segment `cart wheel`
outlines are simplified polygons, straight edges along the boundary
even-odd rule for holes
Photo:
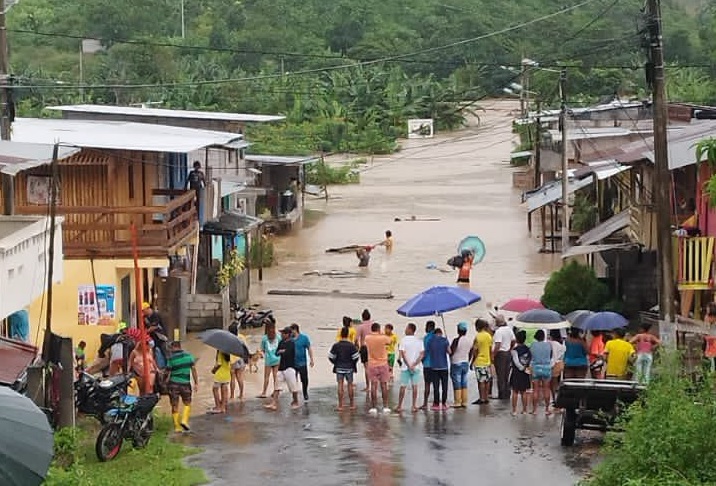
[[[560,429],[561,443],[562,446],[571,446],[574,444],[576,432],[576,421],[577,415],[575,409],[566,409],[562,415],[561,425]]]

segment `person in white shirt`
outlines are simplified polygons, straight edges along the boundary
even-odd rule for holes
[[[505,319],[502,315],[498,315],[495,320],[497,326],[493,338],[493,360],[497,380],[498,394],[498,399],[503,400],[509,400],[511,393],[509,383],[509,376],[511,364],[511,351],[515,344],[516,339],[513,331],[511,327],[506,325]]]
[[[466,408],[468,404],[468,388],[469,356],[473,343],[467,336],[468,325],[465,321],[458,323],[457,330],[457,336],[453,340],[450,347],[451,353],[451,366],[450,371],[454,392],[454,408]]]
[[[401,368],[401,378],[398,407],[394,410],[399,413],[402,412],[402,407],[405,396],[405,391],[409,385],[412,389],[412,412],[416,413],[418,410],[417,404],[419,383],[422,379],[422,362],[425,352],[423,340],[415,336],[417,328],[414,323],[410,323],[406,326],[405,333],[405,337],[400,341],[398,349],[400,359],[399,363]]]

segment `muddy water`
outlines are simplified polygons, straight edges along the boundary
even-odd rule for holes
[[[445,315],[449,335],[454,335],[455,323],[486,315],[488,307],[516,296],[538,298],[550,271],[559,264],[558,256],[538,254],[538,244],[527,233],[525,209],[520,206],[520,193],[512,189],[509,156],[515,142],[511,129],[513,102],[488,101],[478,125],[430,140],[406,141],[400,153],[388,158],[376,158],[361,171],[361,184],[330,188],[330,201],[306,200],[310,213],[304,229],[275,240],[278,265],[264,272],[264,282],[252,281],[252,300],[274,310],[280,326],[297,322],[313,341],[317,366],[311,371],[312,400],[299,411],[265,412],[255,397],[260,389],[261,373],[247,375],[247,399],[242,403],[233,403],[228,417],[196,417],[194,437],[182,439],[207,449],[193,461],[208,469],[217,484],[233,484],[232,477],[251,482],[269,480],[274,484],[295,484],[296,477],[317,484],[453,484],[483,475],[488,484],[506,484],[526,475],[535,484],[574,484],[595,450],[593,446],[566,452],[558,446],[558,417],[511,416],[503,403],[461,412],[366,418],[363,395],[358,397],[359,412],[337,415],[332,411],[334,383],[326,355],[343,315],[357,316],[367,307],[377,322],[395,324],[400,335],[408,320],[394,312],[407,298],[432,285],[454,284],[457,274],[426,268],[432,263],[443,269],[463,237],[476,234],[486,243],[487,257],[473,271],[471,288],[484,298],[480,303]],[[267,296],[268,289],[309,289],[375,293],[393,292],[392,300],[356,300],[322,297]],[[368,269],[359,269],[354,254],[326,254],[324,249],[354,244],[376,244],[388,228],[394,233],[395,247],[391,253],[376,247]],[[212,353],[195,341],[188,346],[201,357],[202,388],[198,402],[208,404]],[[304,272],[334,270],[360,273],[358,278],[303,276]],[[440,219],[429,222],[393,220],[412,217]],[[249,335],[252,349],[258,345],[260,334]],[[477,392],[471,379],[471,401]],[[425,319],[417,319],[420,329]]]

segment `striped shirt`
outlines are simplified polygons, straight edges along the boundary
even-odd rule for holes
[[[180,350],[173,353],[169,358],[167,362],[167,367],[170,371],[170,376],[169,381],[178,384],[190,384],[191,370],[195,363],[194,357],[190,354],[182,350]]]

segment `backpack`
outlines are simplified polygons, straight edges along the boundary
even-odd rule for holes
[[[448,265],[455,268],[461,268],[463,265],[464,260],[462,256],[463,255],[456,255],[447,260],[447,265]]]

